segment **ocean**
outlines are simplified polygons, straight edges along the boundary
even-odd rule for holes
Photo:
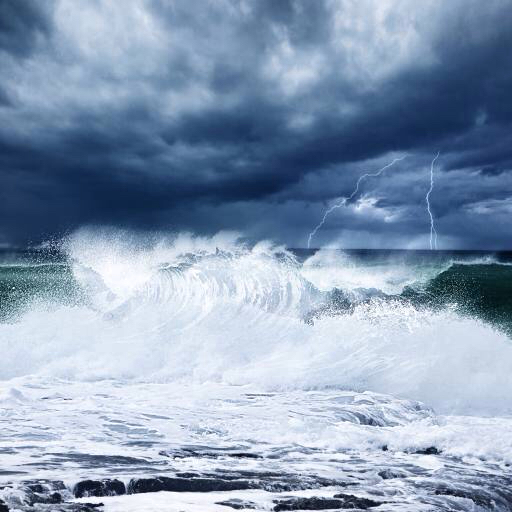
[[[380,511],[512,510],[512,252],[456,251],[289,249],[267,242],[249,243],[229,233],[207,238],[184,234],[172,238],[82,230],[62,240],[31,250],[0,251],[0,499],[12,510],[85,510],[126,511],[218,511],[245,508],[260,510],[333,509],[368,509]]]

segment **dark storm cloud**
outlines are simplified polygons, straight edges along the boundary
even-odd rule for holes
[[[378,2],[227,1],[205,2],[131,1],[127,2],[0,1],[0,217],[0,237],[21,243],[89,223],[206,232],[237,228],[254,237],[268,236],[299,246],[333,199],[350,193],[360,173],[377,169],[405,151],[410,156],[394,170],[361,189],[368,198],[336,213],[320,234],[319,242],[336,241],[344,245],[369,244],[386,236],[388,245],[422,246],[426,240],[424,200],[430,162],[436,151],[442,152],[433,202],[441,231],[451,246],[510,246],[505,229],[496,224],[492,234],[483,228],[494,215],[505,216],[504,202],[512,197],[512,62],[512,8],[508,1],[438,3]],[[468,222],[482,229],[467,231]]]
[[[489,166],[481,169],[480,172],[482,175],[486,175],[495,176],[507,172],[507,169],[500,167],[493,166]]]
[[[10,106],[11,104],[11,102],[6,92],[1,87],[0,90],[0,106]]]
[[[36,43],[36,38],[47,36],[51,30],[51,0],[43,2],[37,2],[33,0],[0,0],[0,51],[4,51],[12,54],[18,57],[26,57],[31,51]]]

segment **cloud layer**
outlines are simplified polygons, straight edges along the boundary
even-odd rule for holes
[[[512,7],[508,0],[467,0],[411,2],[405,0],[323,1],[230,1],[98,0],[93,2],[16,0],[0,1],[0,241],[18,244],[44,239],[85,224],[114,225],[138,229],[187,230],[203,233],[235,228],[256,239],[269,237],[293,246],[305,246],[307,236],[336,198],[350,194],[360,174],[375,170],[400,155],[410,155],[383,176],[365,182],[358,200],[335,212],[316,237],[315,245],[332,244],[347,247],[428,247],[429,222],[424,203],[430,163],[436,152],[441,151],[432,201],[442,248],[511,248],[512,190]]]

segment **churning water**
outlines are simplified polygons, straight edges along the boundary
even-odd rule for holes
[[[0,482],[5,483],[0,496],[14,507],[29,507],[26,489],[28,480],[63,481],[67,489],[83,478],[117,478],[123,481],[157,475],[195,481],[199,478],[232,482],[250,482],[211,494],[172,494],[176,510],[230,510],[216,502],[234,498],[249,501],[258,509],[271,509],[282,496],[332,497],[336,490],[375,501],[376,510],[512,510],[512,341],[512,256],[508,254],[401,251],[293,251],[264,242],[248,246],[234,235],[222,234],[207,239],[184,234],[168,240],[118,233],[83,231],[41,250],[3,253],[0,259]],[[175,510],[156,498],[123,497],[101,498],[107,510]]]

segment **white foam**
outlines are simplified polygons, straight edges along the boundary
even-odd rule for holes
[[[508,376],[512,363],[512,346],[505,335],[476,320],[460,317],[449,311],[433,313],[395,302],[374,301],[357,306],[352,314],[320,318],[311,326],[302,321],[303,314],[321,299],[321,294],[306,278],[312,267],[322,261],[318,257],[301,268],[292,255],[265,242],[249,249],[236,241],[235,235],[222,235],[209,239],[181,235],[176,240],[138,241],[119,234],[93,234],[81,231],[67,242],[77,278],[89,295],[89,306],[52,308],[34,307],[16,324],[0,325],[0,344],[2,351],[1,379],[34,374],[78,380],[119,379],[162,382],[179,381],[202,383],[211,381],[232,384],[254,384],[263,389],[302,389],[332,386],[342,389],[369,390],[421,400],[444,412],[505,413],[512,411],[512,382]]]
[[[349,291],[356,291],[360,289],[375,289],[388,294],[398,294],[407,286],[423,283],[448,267],[449,263],[444,265],[434,264],[420,266],[414,265],[395,255],[393,257],[377,263],[365,264],[353,258],[347,253],[336,250],[322,249],[306,260],[302,269],[301,273],[318,288],[326,291],[336,288]]]

